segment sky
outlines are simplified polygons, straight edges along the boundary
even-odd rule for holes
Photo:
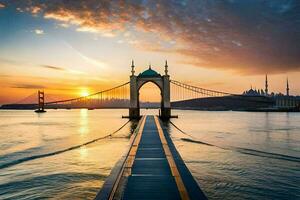
[[[288,76],[290,84],[290,93],[296,95],[300,94],[300,0],[276,0],[272,1],[262,0],[181,0],[156,1],[136,0],[119,1],[109,0],[80,0],[74,1],[52,0],[0,0],[0,104],[17,102],[43,88],[46,93],[64,97],[75,97],[85,93],[90,93],[102,90],[129,81],[131,60],[134,59],[137,73],[147,69],[150,62],[153,69],[163,74],[165,60],[168,60],[170,78],[200,87],[234,93],[241,93],[252,86],[258,88],[264,88],[265,73],[269,78],[269,91],[285,93],[286,81]],[[151,100],[158,97],[150,93],[154,89],[148,86],[142,100]]]

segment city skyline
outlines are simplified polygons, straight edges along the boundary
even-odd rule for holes
[[[296,44],[299,39],[299,4],[295,1],[267,2],[254,1],[250,3],[246,1],[242,3],[237,1],[212,2],[202,1],[198,4],[194,2],[182,1],[174,1],[167,3],[160,1],[156,3],[131,1],[126,4],[107,1],[80,1],[69,3],[54,3],[50,1],[43,3],[39,1],[2,1],[0,3],[0,67],[1,85],[0,104],[13,103],[35,92],[39,89],[44,89],[46,93],[64,96],[79,96],[105,89],[129,79],[131,60],[134,59],[137,73],[144,71],[150,62],[157,72],[162,73],[165,59],[169,60],[169,69],[171,76],[197,86],[234,93],[241,93],[251,85],[260,88],[264,88],[264,77],[267,72],[269,79],[270,91],[285,93],[285,80],[289,77],[290,95],[298,95],[300,86],[298,79],[300,66],[299,54],[300,50]],[[158,98],[153,96],[147,96],[151,99]],[[150,86],[146,91],[154,89]]]

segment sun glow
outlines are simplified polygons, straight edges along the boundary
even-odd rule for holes
[[[81,96],[85,97],[90,95],[90,92],[86,89],[82,89],[80,93],[80,97]]]

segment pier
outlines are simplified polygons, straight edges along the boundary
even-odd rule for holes
[[[141,200],[146,199],[170,199],[174,200],[178,199],[195,200],[207,199],[183,161],[172,141],[167,130],[163,129],[160,120],[157,116],[143,116],[140,120],[134,134],[131,139],[129,148],[127,152],[116,165],[104,184],[102,189],[95,198],[96,200],[119,199]]]

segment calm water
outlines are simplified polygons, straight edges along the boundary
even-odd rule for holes
[[[136,122],[128,122],[119,116],[127,114],[127,110],[83,110],[50,110],[46,113],[39,115],[31,111],[0,111],[0,199],[93,199],[102,186],[111,169],[128,147],[131,130],[136,126]],[[300,199],[300,113],[268,113],[223,112],[183,111],[173,111],[174,114],[180,115],[178,119],[171,119],[177,128],[170,123],[165,124],[165,128],[169,129],[171,136],[183,158],[203,190],[210,199]],[[114,132],[125,124],[122,129],[110,137],[104,137]],[[143,113],[158,114],[149,109]],[[80,145],[90,141],[95,141],[86,145]]]

